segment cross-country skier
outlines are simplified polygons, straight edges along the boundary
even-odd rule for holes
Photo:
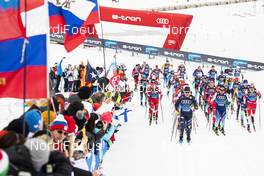
[[[204,90],[203,99],[204,105],[204,109],[205,115],[209,123],[212,118],[213,120],[213,125],[215,121],[214,107],[212,103],[211,102],[211,101],[213,98],[216,92],[216,89],[215,84],[213,80],[212,78],[209,83]]]
[[[145,65],[143,62],[143,66],[141,70],[141,75],[145,75],[147,79],[148,79],[148,78],[150,74],[150,68],[149,64],[145,63]]]
[[[139,77],[140,73],[140,69],[141,69],[139,64],[135,64],[137,65],[133,68],[132,72],[132,76],[134,80],[135,86],[134,90],[136,91],[138,89]]]
[[[174,70],[171,70],[168,75],[167,77],[168,81],[166,84],[167,90],[167,96],[169,96],[170,91],[173,81],[173,80],[175,76],[175,75],[178,76],[174,73]]]
[[[240,81],[239,78],[235,78],[233,84],[231,91],[231,112],[233,115],[234,109],[234,105],[236,98],[238,90],[240,85]]]
[[[244,80],[242,84],[239,87],[237,93],[237,110],[236,115],[237,115],[236,119],[238,120],[240,110],[241,110],[241,114],[240,116],[241,122],[241,126],[244,127],[245,127],[244,122],[244,117],[245,119],[247,115],[246,108],[246,100],[245,98],[248,91],[249,86],[248,84],[248,80]]]
[[[163,63],[162,69],[163,75],[163,79],[164,83],[163,81],[163,87],[165,87],[168,83],[169,79],[168,78],[170,69],[172,68],[172,65],[170,64],[168,59],[166,59],[166,63],[164,65]]]
[[[208,71],[208,75],[209,79],[213,79],[215,81],[217,77],[217,72],[214,65],[212,65],[210,70]]]
[[[242,75],[241,74],[241,70],[239,66],[236,66],[235,70],[234,71],[234,78],[239,78],[239,80]]]
[[[194,82],[195,92],[195,96],[196,100],[198,98],[198,94],[199,90],[202,80],[204,74],[202,69],[201,66],[198,66],[193,73],[194,80],[193,84]]]
[[[217,77],[218,85],[224,85],[226,81],[226,76],[223,71],[221,71],[219,76]]]
[[[145,101],[145,106],[147,106],[147,92],[148,80],[146,75],[142,74],[141,76],[140,83],[140,105],[143,106],[143,98],[145,97],[144,103]]]
[[[186,66],[185,68],[184,64],[182,64],[178,66],[177,74],[179,79],[187,80],[188,79],[186,71]]]
[[[149,87],[148,88],[147,92],[148,96],[149,108],[149,124],[150,126],[153,120],[156,122],[157,125],[158,113],[158,109],[159,103],[162,98],[162,92],[159,88],[158,84],[160,84],[154,79],[152,79]]]
[[[175,105],[176,115],[179,115],[179,131],[180,129],[179,143],[182,143],[183,141],[184,129],[186,132],[187,138],[187,142],[190,143],[191,139],[192,121],[193,115],[193,111],[198,109],[197,101],[196,101],[194,96],[191,93],[190,87],[189,86],[185,86],[183,90],[183,95],[180,96]]]
[[[213,97],[212,102],[213,103],[215,103],[216,109],[216,123],[213,127],[214,132],[218,135],[218,130],[220,130],[221,131],[223,135],[225,135],[225,131],[224,128],[225,124],[225,120],[227,116],[227,107],[229,106],[230,102],[230,100],[226,92],[226,88],[224,86],[220,86],[219,92]]]
[[[254,118],[257,106],[257,99],[260,98],[261,98],[261,96],[260,92],[257,91],[254,85],[255,84],[250,84],[248,91],[248,93],[246,95],[246,100],[247,114],[248,118],[247,121],[247,129],[250,133],[250,120],[252,125],[252,126],[254,130],[255,131],[256,131],[255,126],[255,120]]]
[[[162,74],[162,71],[158,66],[157,64],[154,69],[152,71],[150,75],[150,79],[156,79],[158,82],[160,78],[160,74]]]

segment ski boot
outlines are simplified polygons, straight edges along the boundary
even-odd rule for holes
[[[143,106],[143,102],[141,100],[140,105]]]
[[[226,136],[225,131],[223,126],[222,128],[220,128],[221,133],[225,136],[225,134]]]
[[[151,126],[152,120],[151,116],[150,118],[149,116],[149,126]]]
[[[213,131],[214,131],[217,136],[219,136],[218,127],[215,127]]]
[[[248,123],[247,127],[247,131],[250,133],[251,133],[250,126]]]
[[[179,144],[182,144],[183,142],[183,136],[180,136],[179,140]]]
[[[241,120],[241,125],[244,129],[245,127],[244,122],[242,118]]]
[[[256,131],[255,124],[253,124],[253,129],[255,133]]]

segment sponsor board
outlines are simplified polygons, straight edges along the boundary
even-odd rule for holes
[[[121,15],[113,14],[112,17],[113,20],[119,20],[129,22],[141,22],[142,21],[141,17],[133,16],[129,16]]]
[[[50,36],[50,40],[61,43],[65,42],[64,41],[64,35],[63,34],[55,33],[51,33]]]
[[[202,62],[202,56],[198,54],[188,54],[188,61],[201,62]]]
[[[217,65],[231,66],[232,67],[239,66],[244,69],[246,69],[258,71],[264,70],[264,63],[256,62],[252,62],[244,60],[232,59],[213,56],[193,53],[184,52],[180,51],[175,51],[162,48],[148,46],[140,45],[129,43],[115,41],[98,39],[92,38],[87,38],[84,43],[84,44],[94,46],[98,46],[102,47],[103,45],[103,41],[105,42],[104,45],[109,48],[114,49],[119,48],[125,50],[152,55],[162,55],[162,56],[175,58],[183,60],[187,60],[197,62],[205,62]],[[64,43],[64,35],[62,34],[57,34],[51,33],[50,36],[50,40],[53,41],[60,43]],[[3,84],[4,80],[1,80],[1,84]]]
[[[260,63],[256,63],[253,62],[249,63],[248,62],[247,67],[248,69],[260,71],[260,70],[264,70],[264,64]]]
[[[159,53],[159,49],[158,48],[150,47],[146,47],[145,49],[145,53],[150,55],[154,55],[157,56]]]
[[[206,60],[204,61],[207,62],[214,64],[222,65],[226,66],[230,66],[230,61],[225,58],[215,57],[211,56],[213,57],[207,56]]]
[[[110,41],[106,40],[104,44],[105,47],[108,48],[117,49],[117,42],[113,41]]]
[[[102,42],[103,41],[99,39],[95,39],[89,38],[90,39],[86,39],[84,42],[84,44],[95,46],[103,46]]]
[[[167,57],[171,57],[185,60],[185,55],[182,53],[171,51],[167,50],[163,50],[162,55],[166,56]]]
[[[125,43],[120,43],[120,47],[119,48],[126,50],[132,51],[135,52],[144,53],[144,51],[143,46],[131,44]]]
[[[168,22],[170,22],[168,18],[157,18],[156,21],[157,24],[160,24],[165,25],[170,23]]]
[[[243,69],[247,68],[248,62],[240,60],[234,60],[233,63],[233,67],[237,67],[238,66]]]

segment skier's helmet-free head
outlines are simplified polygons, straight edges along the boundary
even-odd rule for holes
[[[158,65],[156,65],[155,68],[158,68]]]

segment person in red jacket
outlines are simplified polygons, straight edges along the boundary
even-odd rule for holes
[[[163,96],[161,91],[160,88],[159,88],[156,80],[151,80],[151,83],[147,90],[149,106],[149,125],[151,125],[153,119],[154,120],[155,120],[157,125],[158,114],[158,110],[159,102],[162,98],[162,96]]]

